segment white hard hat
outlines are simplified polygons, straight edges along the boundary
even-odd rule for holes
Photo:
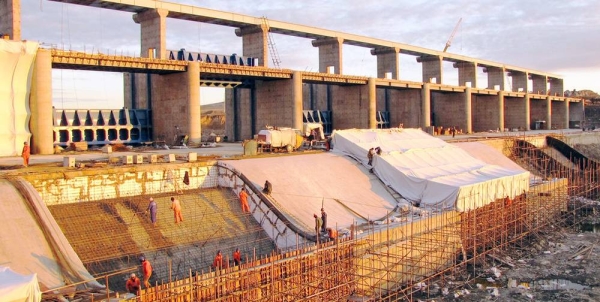
[[[133,273],[130,275],[131,278],[135,278],[136,277],[135,273]]]

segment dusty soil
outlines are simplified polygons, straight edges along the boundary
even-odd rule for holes
[[[596,210],[585,217],[576,218],[578,224],[573,226],[554,226],[545,231],[534,236],[519,248],[493,254],[499,261],[486,256],[485,262],[475,266],[467,267],[466,271],[449,276],[444,283],[440,281],[427,284],[423,293],[414,296],[414,301],[600,301],[600,223],[600,212]],[[600,202],[588,201],[598,209]]]

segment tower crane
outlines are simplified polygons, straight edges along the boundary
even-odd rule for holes
[[[446,52],[447,50],[451,45],[453,39],[462,21],[462,16],[457,23],[444,47],[443,52]]]

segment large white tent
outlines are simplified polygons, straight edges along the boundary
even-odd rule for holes
[[[511,198],[529,190],[529,171],[489,164],[473,157],[463,149],[427,134],[419,129],[376,129],[362,130],[352,129],[333,132],[333,141],[334,151],[350,156],[368,166],[367,152],[370,148],[381,147],[382,154],[374,157],[372,164],[373,172],[387,185],[391,187],[407,199],[422,206],[440,209],[453,209],[464,211],[480,207],[507,196]]]
[[[29,123],[30,113],[29,102],[31,78],[33,73],[33,69],[38,47],[38,43],[31,41],[12,41],[0,39],[0,79],[0,105],[3,109],[0,113],[0,140],[2,143],[0,146],[0,156],[14,156],[20,154],[23,147],[23,142],[28,141],[31,135],[29,129]]]
[[[0,267],[0,301],[12,301],[35,302],[41,301],[42,294],[41,293],[36,274],[26,275],[21,275],[13,271],[8,267]]]

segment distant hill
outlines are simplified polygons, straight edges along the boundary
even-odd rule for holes
[[[208,104],[206,105],[201,105],[201,116],[202,138],[205,139],[212,133],[214,133],[220,136],[224,136],[225,132],[225,105],[223,101],[219,103]]]

